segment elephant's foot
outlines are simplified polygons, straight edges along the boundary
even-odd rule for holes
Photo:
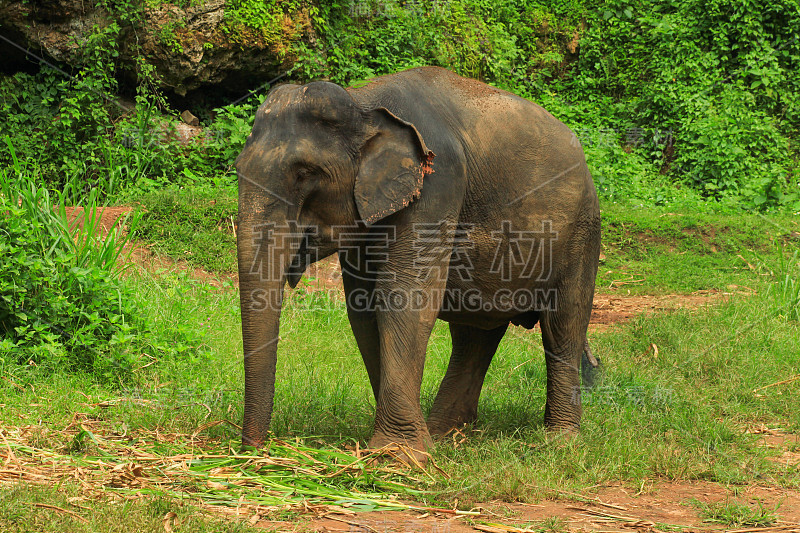
[[[580,432],[578,426],[546,426],[546,438],[547,442],[552,443],[558,446],[565,446],[575,441],[578,437]]]
[[[454,429],[459,428],[466,424],[472,424],[477,418],[477,414],[476,410],[469,409],[459,413],[451,412],[445,415],[434,412],[429,416],[427,423],[428,431],[432,437],[442,437],[448,434]]]
[[[263,440],[247,438],[248,437],[243,437],[241,441],[241,449],[242,451],[254,449],[257,450],[264,446],[264,442]]]
[[[545,408],[544,424],[547,432],[548,440],[561,441],[573,440],[578,435],[580,428],[581,412],[580,399],[578,396],[578,402],[570,404],[571,409],[566,409],[561,404],[554,402],[552,404],[548,401]],[[552,405],[559,405],[558,409],[552,407]]]
[[[251,449],[258,449],[263,448],[267,440],[267,437],[263,436],[257,431],[244,431],[241,436],[241,446],[242,450]]]
[[[442,386],[434,402],[427,420],[428,431],[432,435],[442,437],[455,428],[474,422],[477,418],[479,393],[481,387],[446,387]]]
[[[393,437],[383,434],[376,434],[370,440],[368,444],[369,448],[375,450],[386,448],[388,452],[393,453],[399,460],[407,463],[413,466],[416,465],[422,466],[426,465],[429,459],[429,455],[428,451],[433,448],[433,442],[429,435],[424,436],[416,439],[408,439],[401,437]]]
[[[580,393],[580,387],[577,382],[579,377],[575,375],[575,384],[569,387],[552,388],[548,387],[548,395],[545,407],[544,420],[544,424],[549,434],[568,433],[577,433],[580,428],[582,409]]]

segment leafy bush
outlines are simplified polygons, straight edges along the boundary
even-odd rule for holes
[[[517,43],[517,36],[507,28],[510,23],[523,24],[519,13],[526,13],[525,2],[500,3],[475,0],[422,0],[413,2],[359,0],[348,3],[321,4],[312,17],[315,29],[324,38],[313,47],[296,42],[297,64],[292,72],[301,79],[326,77],[338,83],[345,84],[421,65],[436,65],[448,68],[463,75],[509,85],[515,71],[517,60],[522,54]]]
[[[650,0],[632,4],[624,0],[607,0],[587,12],[587,27],[581,39],[581,53],[567,90],[582,91],[592,99],[600,92],[628,105],[615,115],[620,122],[671,131],[675,139],[673,150],[650,155],[676,183],[690,185],[710,199],[732,198],[744,207],[784,206],[800,211],[800,183],[794,169],[798,157],[796,144],[791,140],[798,130],[798,96],[800,92],[800,6],[796,0],[738,2],[683,0],[667,3]]]
[[[12,138],[21,159],[36,158],[51,186],[62,188],[68,176],[77,176],[90,187],[96,185],[100,169],[106,165],[98,139],[107,139],[113,130],[112,123],[121,111],[116,104],[116,63],[118,55],[118,39],[121,29],[117,22],[102,26],[98,25],[85,35],[85,41],[81,43],[81,67],[76,69],[69,78],[45,65],[37,74],[18,73],[0,79],[0,120],[4,125],[4,133]],[[0,164],[11,164],[10,154],[4,150],[0,154]]]
[[[300,12],[302,3],[298,0],[227,0],[225,8],[225,17],[222,31],[229,35],[232,41],[246,44],[253,40],[257,40],[271,44],[279,43],[284,38],[296,38],[302,25],[303,16]]]
[[[127,380],[139,362],[143,350],[160,355],[177,355],[172,346],[151,332],[155,329],[139,312],[134,296],[119,279],[121,265],[118,259],[128,239],[117,227],[104,238],[99,231],[99,209],[96,195],[91,193],[83,206],[83,218],[70,223],[65,210],[66,193],[58,193],[54,199],[47,189],[35,183],[37,175],[17,161],[9,142],[9,149],[16,162],[11,168],[0,170],[0,325],[0,365],[17,374],[21,365],[48,371],[60,370],[90,372],[105,381],[116,382]],[[131,228],[135,228],[139,216],[127,220]]]
[[[630,160],[636,163],[608,169],[610,175],[645,170],[644,174],[601,184],[601,194],[612,198],[685,197],[676,187],[691,187],[701,194],[694,199],[708,198],[747,208],[784,207],[800,211],[800,184],[795,168],[799,155],[793,138],[800,125],[800,8],[797,0],[750,0],[733,4],[722,1],[677,0],[673,2],[612,0],[588,3],[577,1],[423,0],[413,2],[356,0],[322,5],[312,22],[322,38],[314,48],[299,44],[295,75],[303,79],[326,77],[343,84],[423,64],[441,65],[469,77],[479,78],[539,102],[575,130],[614,131],[608,141],[592,147],[593,157],[606,161]],[[642,189],[655,182],[673,191],[644,196]],[[630,142],[630,132],[645,132],[653,142]]]
[[[670,2],[615,0],[346,0],[312,3],[299,0],[230,0],[226,5],[223,30],[234,43],[269,43],[281,60],[294,64],[287,78],[302,82],[323,77],[344,85],[357,84],[372,77],[422,65],[439,65],[469,77],[478,78],[538,102],[576,131],[606,138],[588,147],[602,196],[612,200],[717,202],[726,206],[763,210],[777,208],[800,211],[797,135],[800,131],[800,0],[747,0],[732,4],[723,0],[675,0]],[[136,60],[139,88],[135,110],[120,109],[114,98],[120,36],[141,22],[141,10],[113,0],[107,7],[120,15],[116,22],[95,27],[86,38],[83,62],[74,79],[66,80],[50,69],[0,79],[0,118],[23,158],[36,157],[49,184],[60,187],[67,181],[82,184],[82,192],[101,186],[110,196],[121,190],[152,191],[173,184],[233,183],[231,166],[250,128],[257,98],[219,109],[201,141],[185,144],[172,141],[171,121],[160,114],[175,115],[158,95],[155,71],[141,57]],[[0,165],[11,160],[0,154]]]
[[[204,153],[208,165],[212,168],[230,170],[235,159],[241,151],[252,128],[255,118],[255,112],[260,104],[260,97],[254,96],[238,105],[229,105],[216,110],[216,118],[210,128]],[[228,182],[234,184],[234,179]],[[262,100],[265,95],[260,95]]]
[[[136,63],[138,82],[134,107],[121,104],[116,97],[115,65],[120,28],[116,23],[104,27],[96,26],[88,35],[84,55],[85,64],[72,78],[44,66],[37,74],[18,73],[0,78],[0,117],[21,161],[35,160],[38,174],[45,184],[54,189],[68,192],[68,200],[77,201],[94,189],[104,200],[134,189],[147,191],[162,188],[169,184],[182,184],[223,179],[230,183],[234,180],[230,170],[233,159],[228,131],[223,122],[218,129],[191,142],[182,142],[174,129],[177,121],[164,98],[157,90],[157,78],[154,67],[138,58]],[[11,151],[0,149],[0,164],[14,165]],[[246,133],[237,130],[234,144]]]

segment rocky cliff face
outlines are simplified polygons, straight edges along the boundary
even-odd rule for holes
[[[184,6],[163,2],[141,2],[134,21],[121,20],[120,13],[110,12],[90,0],[0,0],[0,35],[35,54],[74,66],[79,64],[83,45],[91,33],[116,21],[119,25],[119,66],[123,74],[133,72],[136,56],[141,57],[156,68],[162,88],[181,96],[211,86],[225,86],[228,93],[246,92],[282,72],[292,64],[291,43],[300,40],[314,40],[313,31],[306,12],[300,11],[283,17],[272,34],[246,27],[237,27],[224,19],[226,0],[207,0]],[[8,60],[6,67],[22,64],[23,52],[3,40],[0,51]]]

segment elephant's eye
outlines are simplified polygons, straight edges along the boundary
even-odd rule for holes
[[[310,180],[313,176],[317,175],[319,171],[313,167],[303,166],[297,168],[296,173],[296,183],[305,183]]]
[[[316,181],[316,178],[321,175],[322,171],[318,166],[304,161],[302,162],[298,161],[291,169],[295,186],[308,186]]]

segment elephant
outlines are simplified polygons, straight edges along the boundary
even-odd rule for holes
[[[285,285],[295,288],[309,264],[338,253],[348,316],[375,398],[375,421],[369,447],[402,444],[424,458],[437,436],[476,418],[479,396],[488,367],[510,324],[530,328],[540,324],[547,376],[544,422],[547,429],[572,434],[580,428],[580,367],[582,358],[596,364],[586,342],[600,249],[600,213],[597,195],[581,144],[570,129],[538,105],[516,95],[437,67],[422,67],[378,77],[355,89],[324,81],[273,87],[256,113],[252,130],[236,160],[239,213],[237,239],[245,376],[242,445],[260,447],[267,440],[273,407],[279,327]],[[420,406],[421,384],[428,340],[437,318],[449,323],[453,354],[426,421]]]

